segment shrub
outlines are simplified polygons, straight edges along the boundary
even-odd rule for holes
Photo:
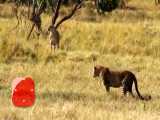
[[[119,7],[119,5],[120,7],[123,2],[124,4],[124,1],[122,0],[96,0],[96,4],[97,10],[100,14],[101,11],[102,13],[105,12],[110,12],[115,9]]]

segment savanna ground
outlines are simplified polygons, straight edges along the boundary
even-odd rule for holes
[[[160,120],[160,48],[160,16],[159,7],[155,7],[153,0],[135,0],[128,3],[132,6],[139,5],[133,10],[117,10],[103,16],[99,16],[84,8],[72,19],[64,23],[59,29],[61,36],[61,49],[52,54],[51,53],[48,39],[46,34],[40,36],[38,41],[36,35],[33,35],[29,41],[25,39],[30,27],[29,22],[26,24],[22,23],[17,29],[10,31],[16,24],[16,18],[12,15],[12,11],[6,6],[0,13],[0,119],[3,120],[65,120]],[[92,78],[92,69],[95,64],[99,64],[107,66],[113,69],[120,70],[124,69],[131,70],[137,77],[139,85],[139,89],[143,95],[151,94],[152,100],[147,102],[132,98],[131,96],[123,97],[120,89],[111,89],[110,94],[106,94],[105,89],[101,81]],[[12,80],[19,76],[32,76],[36,84],[36,101],[33,107],[25,108],[15,108],[11,102],[11,86]],[[50,21],[50,17],[47,15],[43,15],[43,30],[48,28]]]

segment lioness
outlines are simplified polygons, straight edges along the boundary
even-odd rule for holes
[[[142,100],[147,100],[151,99],[151,96],[145,97],[142,96],[139,91],[138,88],[137,80],[135,76],[132,72],[126,70],[124,71],[113,71],[108,68],[103,66],[98,65],[94,67],[94,77],[96,77],[101,76],[103,81],[103,83],[105,87],[107,92],[109,92],[111,86],[112,87],[118,88],[122,86],[123,88],[123,93],[125,96],[128,91],[134,98],[134,96],[132,92],[132,89],[133,81],[135,85],[135,89],[137,93],[139,98]]]

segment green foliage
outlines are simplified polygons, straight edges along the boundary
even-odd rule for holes
[[[96,0],[96,5],[99,12],[101,10],[103,12],[110,12],[115,9],[118,8],[122,0]]]
[[[59,0],[8,0],[9,1],[9,2],[13,2],[17,4],[18,5],[25,5],[34,4],[38,6],[41,6],[41,4],[47,4],[48,7],[53,6],[55,6],[57,1]],[[62,4],[67,5],[67,4],[71,4],[81,1],[79,0],[62,0]],[[2,3],[6,2],[7,0],[2,0],[0,0],[0,4],[2,1]]]

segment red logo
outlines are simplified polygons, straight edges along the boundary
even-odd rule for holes
[[[33,105],[35,100],[35,87],[33,79],[29,77],[24,77],[26,78],[15,78],[17,79],[13,80],[12,87],[12,101],[15,106],[22,107],[28,107]]]

